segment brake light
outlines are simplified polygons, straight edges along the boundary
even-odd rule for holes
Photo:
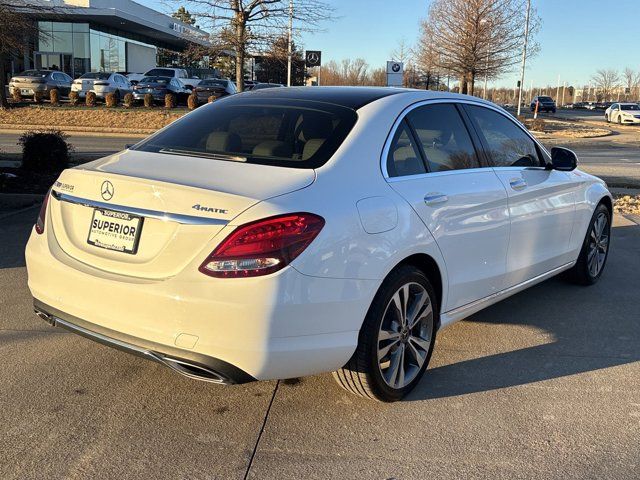
[[[325,222],[322,217],[308,213],[294,213],[269,218],[246,224],[235,229],[209,256],[199,268],[200,272],[213,277],[226,278],[244,278],[265,275],[278,271],[290,263],[307,248],[323,228]]]
[[[35,229],[38,234],[44,234],[46,214],[49,199],[51,191],[51,188],[49,190],[44,198],[37,220],[35,225]]]
[[[96,82],[95,81],[94,86],[109,86],[109,83],[107,82]]]

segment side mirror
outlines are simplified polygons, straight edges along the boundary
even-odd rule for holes
[[[576,154],[571,150],[561,147],[553,147],[551,151],[552,164],[550,166],[551,169],[562,171],[572,171],[577,168],[578,159]]]

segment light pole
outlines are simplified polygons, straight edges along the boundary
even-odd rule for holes
[[[526,62],[526,55],[528,39],[529,29],[529,20],[531,4],[531,0],[527,0],[527,7],[525,25],[523,50],[521,72],[521,78],[518,99],[517,115],[520,116],[521,112],[522,96],[524,85],[525,72]]]
[[[293,16],[293,0],[289,0],[289,13],[288,36],[288,43],[287,66],[287,86],[291,87],[292,53],[292,38]]]

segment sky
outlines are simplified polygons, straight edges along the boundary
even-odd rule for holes
[[[529,86],[530,82],[539,87],[557,84],[560,74],[560,82],[575,86],[587,84],[597,69],[611,68],[621,71],[627,66],[640,71],[640,49],[637,45],[640,17],[640,0],[531,0],[543,22],[537,38],[541,48],[537,56],[529,61],[526,74],[525,86]],[[324,25],[321,32],[301,34],[298,43],[305,49],[322,51],[323,61],[363,57],[372,68],[383,67],[402,39],[409,45],[414,45],[419,37],[421,20],[426,17],[430,0],[325,0],[334,7],[337,18]],[[515,86],[519,73],[517,66],[514,71],[493,82],[497,86]],[[153,8],[158,8],[158,2],[153,0],[138,0]]]

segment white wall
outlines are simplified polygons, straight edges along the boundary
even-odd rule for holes
[[[126,55],[127,63],[126,67],[128,72],[135,73],[143,73],[155,67],[156,65],[156,50],[157,49],[127,42],[126,43]]]

